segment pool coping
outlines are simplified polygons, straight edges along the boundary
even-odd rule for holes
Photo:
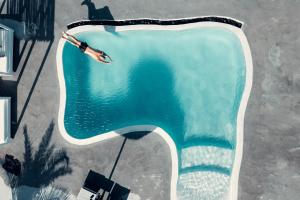
[[[252,86],[253,68],[251,52],[247,39],[241,28],[226,23],[222,23],[214,21],[201,21],[199,22],[182,24],[178,25],[173,24],[171,25],[149,24],[129,25],[115,26],[116,32],[120,31],[137,30],[181,30],[193,28],[216,27],[224,28],[236,34],[240,41],[245,58],[246,70],[246,76],[244,92],[243,93],[240,104],[237,117],[237,126],[235,156],[230,179],[230,184],[227,199],[231,200],[233,199],[237,199],[238,195],[238,182],[243,150],[244,119],[246,109]],[[170,190],[170,199],[177,199],[178,162],[177,150],[174,142],[170,136],[164,130],[159,127],[150,125],[143,125],[126,127],[98,135],[85,139],[77,139],[69,135],[65,129],[64,122],[64,115],[66,103],[66,92],[63,68],[62,67],[62,53],[65,42],[65,39],[60,39],[58,45],[56,60],[57,62],[57,68],[60,90],[60,101],[58,117],[58,124],[59,130],[64,139],[73,144],[80,145],[88,145],[125,134],[130,132],[141,131],[151,131],[161,136],[167,143],[170,149],[172,164]],[[72,34],[94,30],[101,31],[105,31],[105,26],[96,24],[98,25],[80,25],[67,31]]]

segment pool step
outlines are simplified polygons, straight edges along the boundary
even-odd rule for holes
[[[220,173],[208,171],[195,171],[197,172],[186,173],[179,175],[178,179],[177,190],[177,199],[180,200],[224,200],[228,193],[229,186],[230,180],[230,176]]]
[[[180,156],[180,169],[179,173],[178,182],[177,193],[178,199],[201,200],[224,200],[228,193],[231,170],[231,168],[234,158],[234,150],[226,147],[216,146],[194,146],[193,145],[182,148]]]
[[[234,151],[230,149],[212,146],[190,146],[192,147],[187,147],[182,149],[181,152],[181,168],[182,170],[187,169],[191,169],[192,167],[199,166],[218,166],[221,168],[231,169],[232,163],[234,159]]]

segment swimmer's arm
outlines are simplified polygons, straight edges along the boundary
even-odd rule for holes
[[[108,64],[112,63],[103,59],[101,59],[98,57],[97,56],[96,60],[103,63]]]
[[[111,63],[107,61],[103,59],[102,59],[97,55],[93,52],[89,51],[85,51],[86,55],[87,54],[97,61],[100,62],[107,64]]]

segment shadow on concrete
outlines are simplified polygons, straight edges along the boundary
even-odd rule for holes
[[[51,122],[44,135],[39,145],[37,150],[33,153],[34,150],[32,146],[30,138],[28,134],[27,127],[25,126],[23,131],[24,137],[24,147],[25,149],[23,158],[21,176],[17,177],[11,174],[7,174],[7,176],[9,183],[12,188],[16,188],[22,186],[27,186],[36,188],[45,187],[53,183],[54,180],[61,176],[72,173],[72,170],[69,165],[69,158],[65,149],[56,149],[55,144],[51,144],[50,145],[54,127],[54,123]],[[21,196],[23,195],[19,194]]]
[[[106,199],[118,199],[121,195],[123,200],[127,199],[130,190],[119,185],[120,184],[115,184],[111,193],[112,196],[110,196]],[[110,174],[108,178],[108,180],[111,180],[114,172],[118,163],[122,152],[126,143],[127,139],[126,136],[123,141],[120,149],[114,164]],[[101,195],[100,193],[100,198],[101,200],[104,199],[105,195],[106,192],[104,190]],[[114,191],[115,189],[115,193]],[[124,192],[125,190],[125,194]]]
[[[86,5],[88,9],[88,19],[91,20],[114,20],[114,18],[108,6],[104,6],[103,8],[96,8],[95,4],[90,0],[85,0],[80,4],[82,5]],[[116,33],[115,30],[115,26],[104,26],[104,27],[107,32]]]
[[[135,140],[141,139],[143,137],[147,135],[153,131],[154,129],[151,131],[137,131],[124,134],[122,136],[128,139]]]
[[[14,70],[16,71],[20,61],[28,44],[28,40],[39,41],[49,41],[53,40],[54,36],[54,27],[55,5],[55,0],[4,0],[0,8],[1,9],[0,18],[3,19],[1,22],[15,30],[14,51]],[[20,45],[20,40],[25,40],[23,46]],[[6,9],[4,8],[6,3]],[[27,53],[30,54],[30,51]],[[4,9],[6,12],[4,13]]]
[[[133,140],[137,140],[140,139],[145,136],[152,132],[153,131],[135,131],[137,132],[132,132],[124,134],[121,135],[125,138],[124,139],[123,141],[120,149],[114,164],[110,174],[108,178],[111,179],[115,170],[116,167],[118,163],[123,150],[127,140],[129,139]]]
[[[110,174],[108,178],[109,179],[111,179],[115,170],[116,167],[120,158],[122,152],[124,148],[125,144],[127,140],[127,138],[124,138],[123,142],[120,149],[115,162],[112,169]]]
[[[49,53],[52,45],[53,44],[53,40],[51,40],[48,44],[48,46],[46,50],[45,54],[42,60],[41,64],[38,69],[37,73],[34,79],[33,83],[31,87],[28,95],[24,104],[23,108],[20,113],[20,115],[18,119],[16,124],[12,126],[12,138],[14,138],[17,131],[22,120],[28,105],[32,95],[35,87],[37,83],[43,68]],[[18,79],[17,84],[19,83],[19,77]]]
[[[4,0],[2,3],[0,17],[26,23],[25,24],[27,39],[33,39],[41,41],[48,41],[54,38],[54,24],[55,4],[55,0]],[[6,12],[4,8],[6,3]]]
[[[14,71],[19,70],[19,74],[15,83],[11,83],[4,80],[1,81],[3,86],[7,92],[14,91],[12,95],[8,95],[12,97],[12,132],[11,137],[14,138],[21,122],[36,85],[45,63],[54,40],[54,28],[55,6],[55,0],[3,0],[0,9],[0,22],[14,29],[15,33],[14,44]],[[42,42],[48,42],[45,52],[40,65],[38,68],[24,105],[18,117],[17,102],[18,102],[17,91],[18,86],[26,67],[33,50],[36,43],[41,41]],[[21,46],[22,39],[24,41]]]
[[[124,139],[122,143],[121,147],[117,156],[114,164],[112,168],[111,172],[108,177],[108,179],[111,179],[115,170],[116,167],[118,163],[123,150],[127,140],[129,139],[136,140],[140,139],[145,136],[152,132],[153,131],[135,131],[137,132],[132,132],[124,134],[121,135],[125,138]]]
[[[36,187],[46,186],[50,184],[57,178],[64,175],[69,174],[73,171],[72,170],[69,165],[69,158],[65,149],[61,149],[57,150],[54,144],[50,145],[51,139],[53,134],[54,124],[55,123],[51,122],[42,139],[37,150],[33,156],[32,152],[33,148],[32,148],[30,139],[28,135],[26,125],[24,128],[24,145],[25,149],[23,167],[21,179],[20,181],[21,185],[26,185]]]
[[[0,7],[0,14],[1,14],[3,10],[6,3],[6,0],[3,0]]]

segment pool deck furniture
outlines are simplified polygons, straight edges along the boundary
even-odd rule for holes
[[[130,190],[122,186],[117,183],[115,183],[114,187],[113,187],[108,199],[111,200],[120,200],[127,199],[129,195],[130,191]]]
[[[13,49],[14,31],[10,28],[1,24],[0,25],[0,76],[7,76],[12,75],[13,70]]]
[[[88,175],[77,197],[77,200],[88,200],[92,199],[94,200],[98,193],[102,198],[100,199],[118,200],[125,199],[129,196],[130,190],[107,178],[105,176],[91,170],[90,170]]]
[[[20,176],[21,172],[21,162],[12,155],[6,154],[5,157],[5,161],[2,165],[2,166],[5,170],[5,171],[15,175],[16,176]]]
[[[78,200],[95,199],[90,197],[96,197],[97,193],[105,192],[106,191],[110,192],[114,185],[114,182],[110,180],[105,178],[105,176],[91,170],[90,170],[88,175],[77,197]]]
[[[4,144],[9,142],[11,133],[11,98],[9,97],[0,97],[0,144]]]

